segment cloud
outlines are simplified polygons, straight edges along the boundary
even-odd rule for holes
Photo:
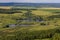
[[[0,0],[0,2],[12,2],[14,0]]]
[[[60,3],[60,1],[58,0],[0,0],[0,2],[22,2],[33,3]]]
[[[30,2],[35,3],[42,3],[40,2],[45,3],[47,3],[45,2],[50,3],[58,3],[59,2],[60,4],[60,1],[58,0],[14,0],[14,2],[26,2],[30,3],[28,2],[32,3]]]

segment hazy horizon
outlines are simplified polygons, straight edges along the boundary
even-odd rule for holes
[[[0,3],[11,3],[9,2],[18,3],[60,3],[60,1],[58,0],[0,0]]]

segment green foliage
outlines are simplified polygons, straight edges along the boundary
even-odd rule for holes
[[[55,33],[55,34],[52,38],[52,40],[60,40],[60,33]]]

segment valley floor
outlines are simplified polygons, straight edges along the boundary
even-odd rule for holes
[[[23,9],[15,7],[10,7],[12,8],[5,9],[5,6],[4,8],[0,8],[0,40],[60,40],[60,8],[44,8],[30,9]]]

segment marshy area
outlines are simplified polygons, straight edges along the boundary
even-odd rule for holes
[[[26,9],[20,8],[18,8],[14,7],[16,8],[13,7],[9,9],[0,9],[0,40],[60,40],[60,9],[53,9],[55,8],[51,9],[43,9],[39,8],[38,10],[37,8],[31,9],[33,8],[29,9],[25,8]]]

